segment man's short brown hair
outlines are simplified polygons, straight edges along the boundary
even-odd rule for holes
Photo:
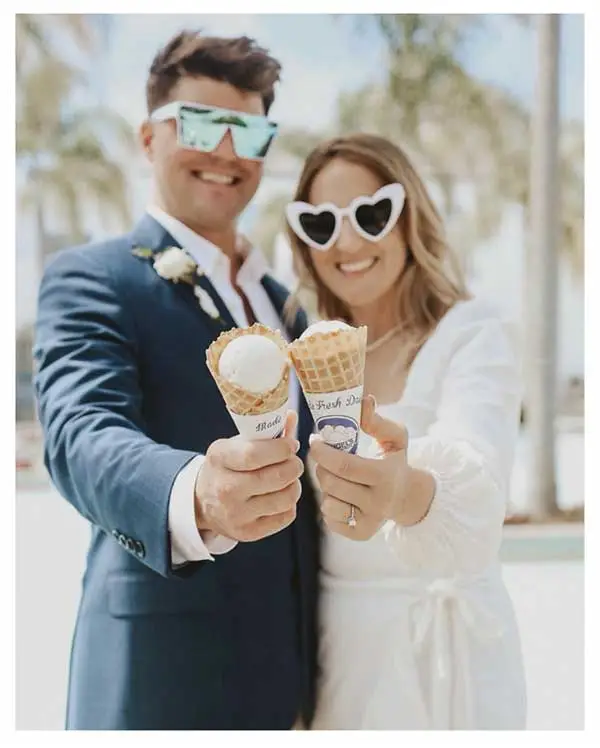
[[[183,31],[178,34],[159,51],[152,62],[146,86],[146,101],[149,114],[158,107],[168,102],[172,90],[180,79],[187,76],[203,76],[228,83],[241,90],[260,93],[262,97],[265,113],[269,111],[274,99],[274,87],[280,76],[281,64],[251,38],[244,36],[232,38],[205,36],[195,31]]]

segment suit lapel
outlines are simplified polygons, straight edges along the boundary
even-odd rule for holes
[[[198,276],[196,282],[198,286],[202,288],[210,295],[220,314],[224,324],[220,324],[224,329],[228,329],[238,326],[229,310],[207,276],[203,274]]]
[[[283,321],[282,317],[283,307],[285,303],[286,297],[285,291],[268,275],[264,275],[260,281],[279,318]]]
[[[131,233],[131,241],[132,247],[147,248],[155,252],[157,252],[171,246],[180,246],[165,228],[149,214],[145,214]]]
[[[175,283],[165,280],[163,281],[173,287],[173,292],[179,296],[187,303],[193,305],[198,314],[203,316],[208,324],[214,325],[215,333],[238,326],[223,301],[206,275],[200,275],[196,283],[211,296],[222,318],[222,322],[211,319],[207,314],[203,313],[193,292],[193,287],[186,283]],[[131,248],[145,248],[155,253],[170,247],[182,247],[163,226],[147,213],[137,225],[131,234]],[[285,303],[288,297],[288,291],[268,275],[264,275],[260,282],[292,341],[297,338],[306,328],[306,318],[303,312],[298,312],[292,322],[287,321],[284,314]],[[308,446],[308,439],[313,427],[312,417],[301,392],[300,395],[299,420],[298,436],[301,443],[301,453],[306,453]]]
[[[163,280],[172,286],[175,293],[189,303],[193,304],[198,313],[203,315],[219,331],[237,326],[237,324],[210,280],[204,273],[197,277],[196,284],[206,291],[210,295],[218,310],[222,321],[214,320],[202,311],[194,293],[193,287],[187,283],[174,283],[167,280]],[[131,234],[131,247],[149,249],[155,254],[170,247],[182,247],[164,227],[149,214],[145,214]]]

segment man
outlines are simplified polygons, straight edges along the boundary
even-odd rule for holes
[[[40,291],[35,354],[37,369],[35,384],[45,436],[45,462],[58,490],[93,526],[71,658],[67,724],[68,729],[288,729],[311,721],[314,705],[318,532],[314,497],[302,471],[312,419],[296,390],[291,393],[291,409],[300,408],[297,445],[295,413],[289,415],[283,438],[253,443],[239,437],[205,364],[205,349],[225,329],[257,320],[296,338],[307,324],[301,312],[287,330],[281,318],[287,294],[269,275],[257,251],[240,257],[235,222],[259,186],[263,160],[276,131],[267,118],[281,67],[249,38],[225,39],[184,32],[172,39],[154,59],[147,82],[148,118],[140,130],[141,143],[153,170],[155,194],[147,213],[130,235],[62,252],[47,270]],[[187,283],[175,266],[182,261],[187,275]]]

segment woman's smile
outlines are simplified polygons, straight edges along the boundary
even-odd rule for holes
[[[372,257],[361,260],[355,260],[351,262],[341,262],[335,263],[336,269],[345,276],[364,276],[379,263],[379,257]]]

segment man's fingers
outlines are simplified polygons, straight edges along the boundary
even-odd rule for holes
[[[272,493],[283,490],[300,478],[304,471],[304,464],[298,457],[294,456],[284,462],[259,469],[242,477],[245,494],[249,497],[259,496]]]
[[[378,460],[369,459],[347,453],[329,446],[319,436],[311,438],[310,454],[316,463],[335,475],[345,478],[349,481],[368,486],[376,485],[379,479],[381,467]]]
[[[304,472],[304,463],[298,458],[294,456],[284,462],[246,473],[233,471],[223,472],[216,493],[221,502],[228,503],[230,507],[237,506],[236,512],[245,513],[247,509],[243,505],[251,502],[253,498],[278,493],[295,484]],[[249,514],[247,518],[254,518],[258,514]],[[245,517],[242,521],[249,521]]]
[[[238,538],[243,542],[253,542],[275,534],[292,524],[296,517],[296,505],[294,507],[280,514],[271,516],[260,517],[243,528],[238,534]]]
[[[247,515],[247,519],[245,523],[251,522],[260,517],[264,517],[275,516],[286,512],[292,509],[297,503],[301,495],[301,483],[297,480],[290,485],[279,491],[250,498],[245,504],[244,511]]]
[[[268,466],[284,462],[295,454],[299,446],[298,442],[293,438],[286,436],[276,439],[250,441],[239,437],[228,439],[218,440],[212,444],[207,452],[207,458],[225,468],[237,472],[248,472],[262,469]]]
[[[304,464],[300,458],[294,455],[285,461],[243,474],[232,471],[231,474],[237,490],[237,495],[247,498],[281,491],[296,481],[304,472]]]

